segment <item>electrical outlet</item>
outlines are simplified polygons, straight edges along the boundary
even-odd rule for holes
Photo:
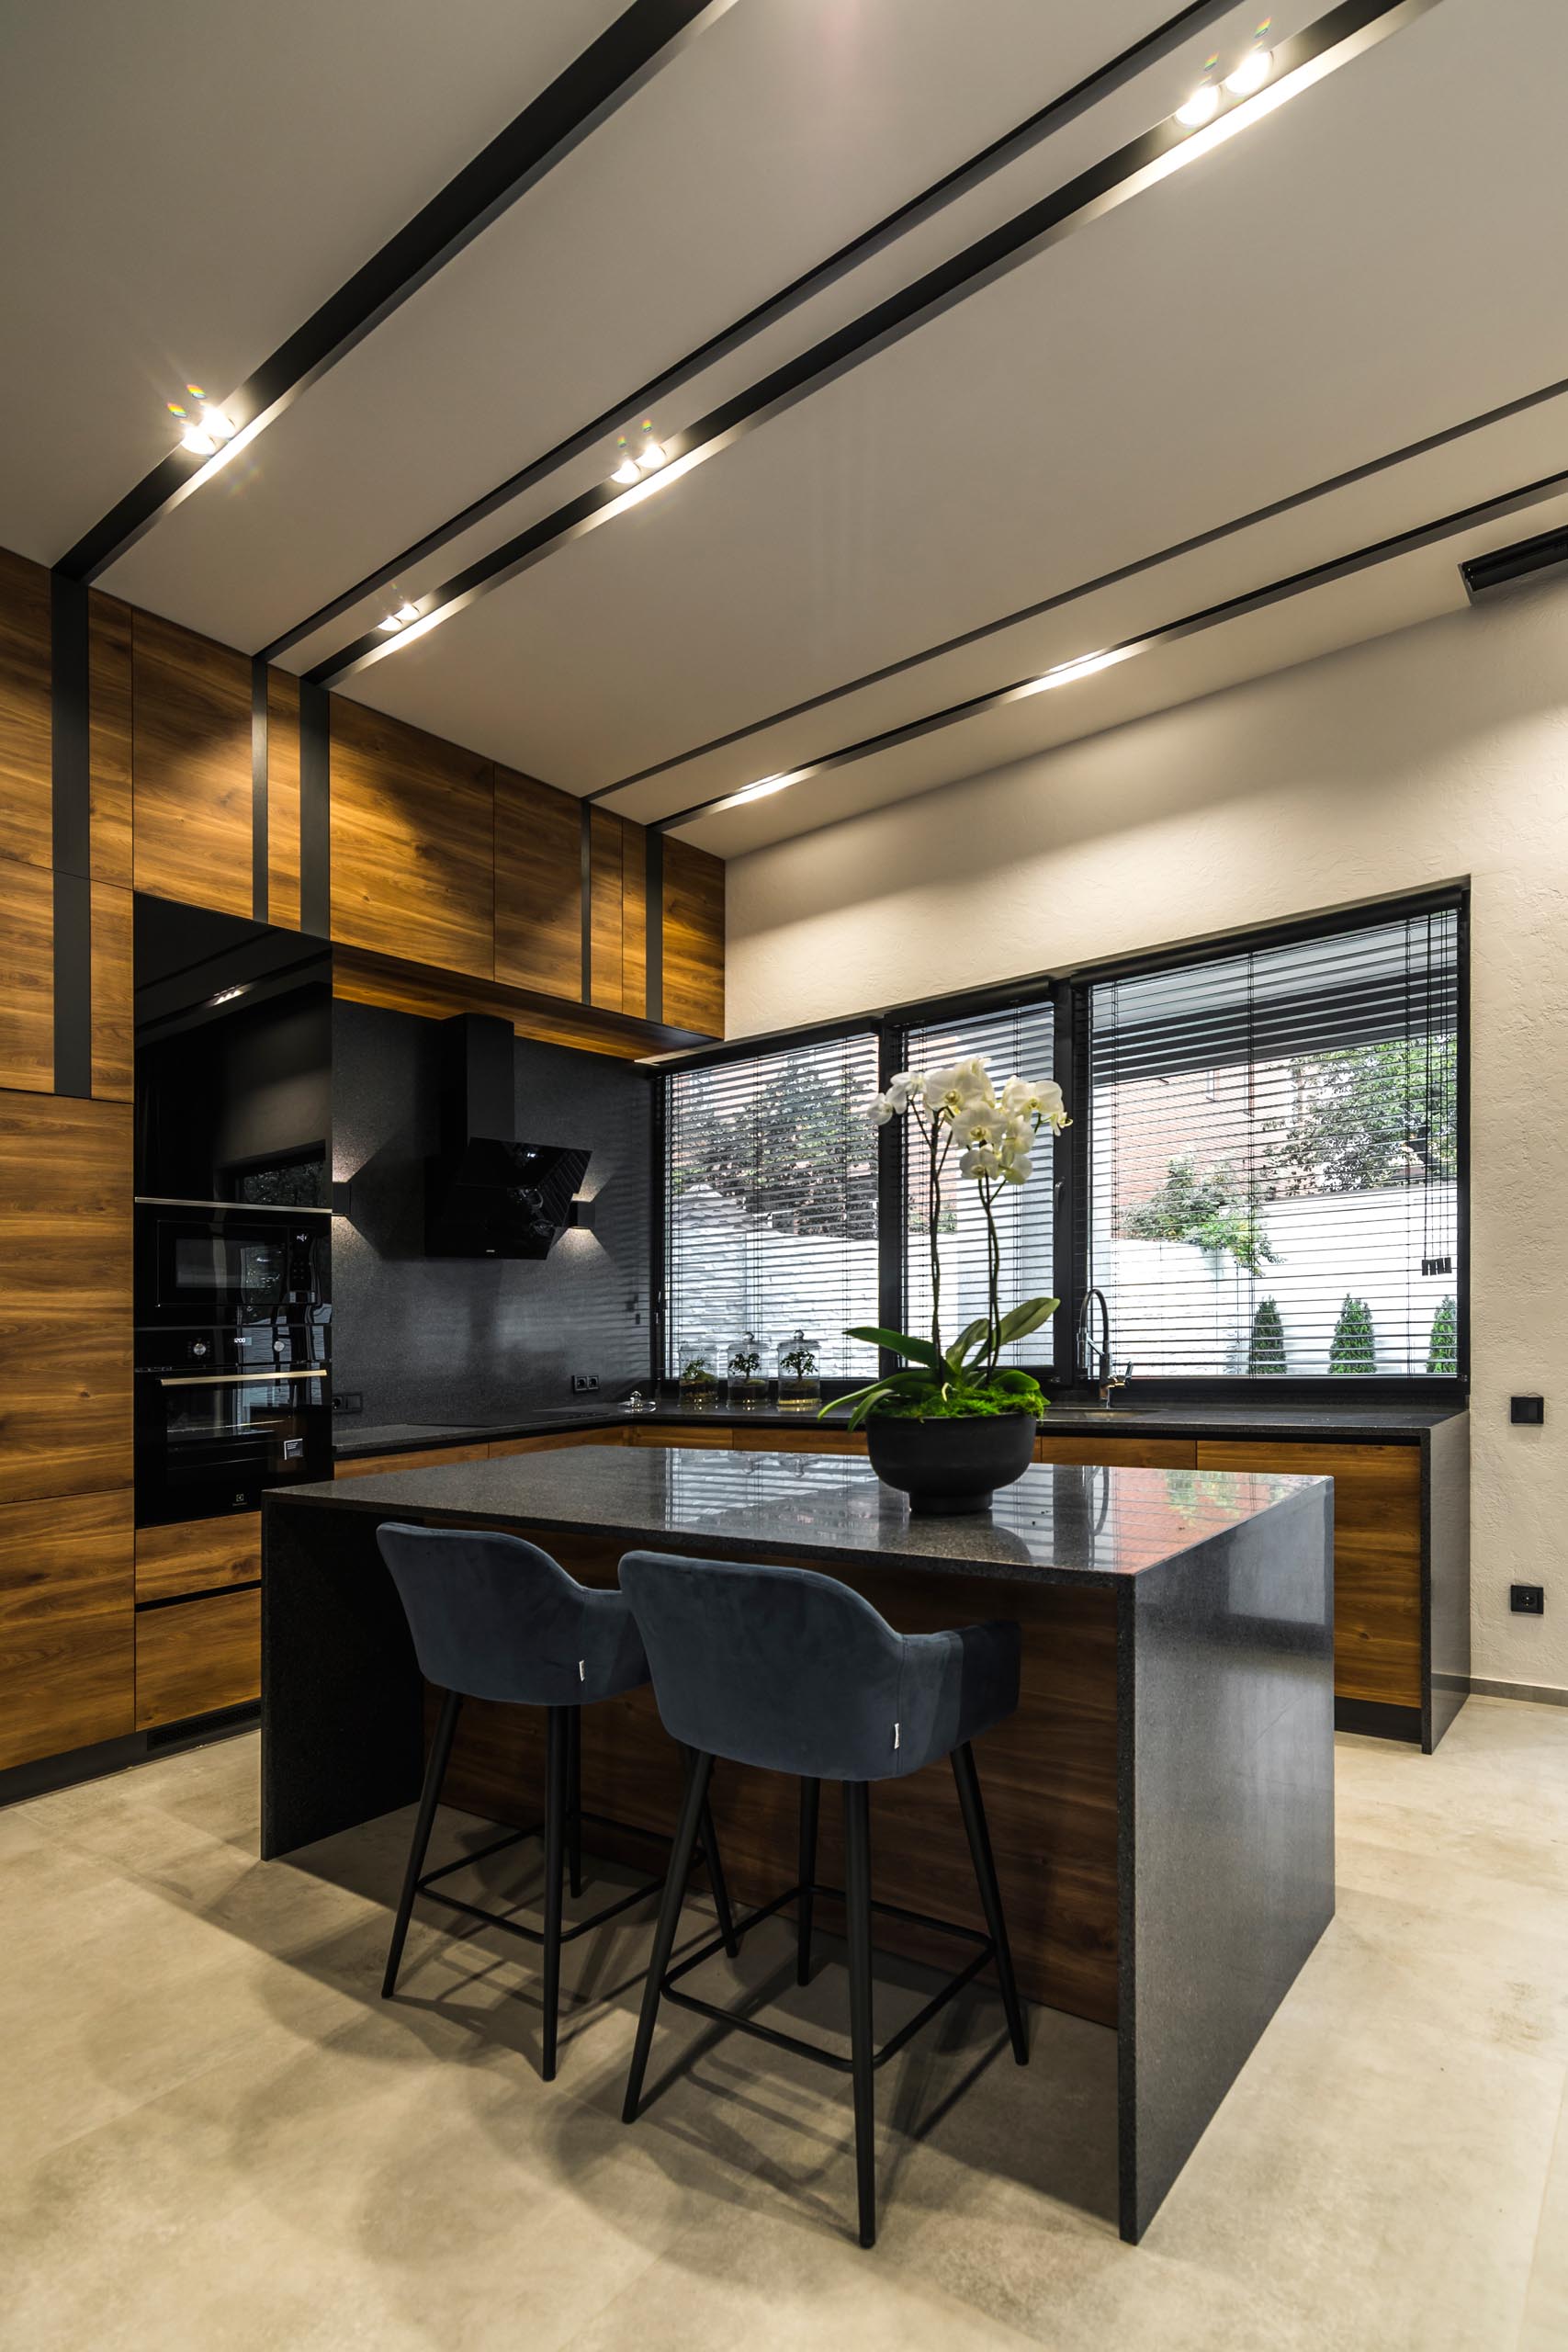
[[[362,1413],[364,1409],[363,1393],[355,1391],[333,1391],[332,1398],[332,1406],[334,1412],[343,1414]]]
[[[579,1374],[571,1375],[571,1390],[574,1395],[596,1393],[600,1385],[600,1376],[596,1374]]]
[[[1510,1609],[1513,1613],[1521,1613],[1539,1617],[1544,1615],[1544,1587],[1538,1585],[1515,1583],[1510,1586]]]

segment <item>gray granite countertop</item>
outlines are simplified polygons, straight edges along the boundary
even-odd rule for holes
[[[1046,1435],[1207,1436],[1346,1442],[1418,1440],[1425,1430],[1464,1409],[1463,1406],[1355,1405],[1272,1405],[1260,1398],[1258,1402],[1119,1403],[1106,1409],[1065,1400],[1054,1406],[1040,1428]],[[629,1414],[622,1403],[597,1407],[545,1408],[494,1424],[413,1423],[367,1424],[354,1417],[340,1417],[334,1426],[334,1452],[340,1460],[455,1443],[497,1442],[563,1429],[660,1425],[675,1428],[715,1424],[739,1429],[812,1427],[816,1418],[797,1412],[694,1413],[669,1404],[641,1415]],[[848,1412],[834,1410],[824,1426],[843,1427]]]
[[[1287,1505],[1325,1480],[1254,1473],[1037,1465],[995,1497],[991,1514],[962,1518],[911,1517],[905,1498],[882,1485],[865,1462],[856,1457],[605,1446],[436,1466],[272,1491],[267,1510],[311,1506],[434,1521],[512,1522],[522,1528],[601,1534],[626,1546],[721,1543],[727,1550],[759,1557],[818,1553],[844,1561],[1107,1585],[1156,1567],[1227,1528]]]

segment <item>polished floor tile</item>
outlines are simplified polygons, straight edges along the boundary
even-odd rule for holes
[[[568,1951],[560,2079],[541,2085],[533,1952],[509,1937],[421,1908],[394,2004],[377,1996],[409,1816],[393,1815],[276,1865],[256,1860],[256,1744],[240,1737],[0,1813],[0,2058],[6,2084],[0,2163],[5,2343],[22,2352],[308,2352],[339,2346],[590,2352],[841,2346],[903,2352],[1563,2352],[1568,2321],[1568,1711],[1473,1699],[1435,1758],[1359,1738],[1338,1743],[1339,1914],[1138,2250],[1115,2237],[1114,2040],[1101,2030],[1038,2011],[1029,2069],[1013,2065],[992,1996],[966,1997],[879,2078],[880,2245],[869,2256],[852,2242],[852,2125],[845,2081],[679,2012],[660,2024],[645,2116],[627,2131],[618,2114],[651,1917],[645,1910]],[[713,1984],[841,2047],[843,1979],[834,1953],[804,1993],[793,1984],[789,1931],[775,1925],[750,1939],[738,1968],[709,1962]],[[476,1867],[483,1901],[535,1901],[537,1860],[525,1849]],[[878,2025],[886,2030],[923,1997],[920,1972],[879,1962]],[[482,1826],[444,1814],[440,1859],[483,1841]]]

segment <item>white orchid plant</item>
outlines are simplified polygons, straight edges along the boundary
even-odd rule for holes
[[[999,1365],[1003,1350],[1045,1323],[1059,1303],[1053,1297],[1032,1298],[1003,1313],[999,1301],[1000,1251],[994,1205],[1007,1187],[1026,1184],[1032,1171],[1034,1149],[1043,1131],[1048,1139],[1070,1124],[1060,1088],[1054,1082],[1010,1078],[997,1087],[982,1057],[931,1071],[902,1071],[871,1102],[868,1115],[878,1127],[907,1115],[925,1145],[932,1306],[931,1340],[879,1327],[858,1327],[847,1334],[905,1358],[905,1367],[880,1378],[850,1397],[852,1428],[872,1415],[920,1419],[975,1418],[1043,1411],[1045,1398],[1031,1374]],[[955,1154],[959,1178],[977,1186],[988,1234],[987,1313],[970,1322],[947,1349],[942,1344],[939,1232],[943,1177]]]

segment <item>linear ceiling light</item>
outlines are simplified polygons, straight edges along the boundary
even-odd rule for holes
[[[1193,163],[1430,10],[1439,0],[1343,0],[1341,5],[1274,51],[1275,77],[1262,88],[1220,110],[1205,128],[1191,130],[1171,117],[978,240],[975,243],[712,411],[686,432],[659,445],[665,465],[633,486],[620,473],[577,496],[427,593],[434,616],[450,617],[674,481],[1049,247]],[[305,673],[312,684],[331,687],[400,650],[410,634],[387,637],[374,627]]]

